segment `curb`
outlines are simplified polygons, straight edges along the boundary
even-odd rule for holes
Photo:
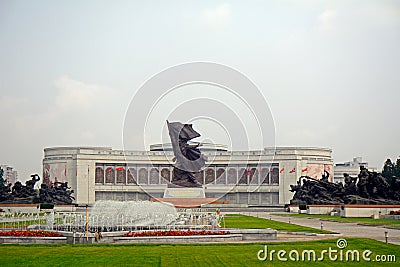
[[[328,236],[336,237],[341,236],[343,235],[339,233],[323,234],[314,233],[302,232],[292,232],[278,231],[278,234],[287,234],[296,235],[313,236],[325,236],[330,237]]]

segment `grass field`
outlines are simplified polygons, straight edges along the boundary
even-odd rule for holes
[[[0,245],[0,258],[1,266],[272,266],[301,266],[307,264],[318,266],[397,266],[394,262],[386,263],[366,262],[360,257],[360,262],[330,261],[326,253],[323,261],[311,262],[307,261],[299,262],[292,261],[280,262],[275,254],[273,260],[260,261],[257,257],[258,250],[264,249],[264,245],[268,244],[268,251],[275,250],[281,250],[290,251],[295,249],[301,254],[303,250],[315,250],[318,259],[322,250],[334,249],[338,249],[336,244],[337,238],[319,241],[280,243],[223,244],[193,245]],[[372,250],[371,260],[375,259],[376,255],[395,255],[397,263],[400,259],[400,246],[390,245],[369,239],[347,239],[348,246],[343,250],[359,250],[361,256],[364,249]]]
[[[343,222],[347,222],[364,224],[373,225],[383,225],[392,227],[396,228],[400,228],[400,220],[381,219],[365,218],[343,218],[338,216],[322,215],[310,215],[306,214],[286,213],[280,213],[275,215],[284,216],[298,217],[311,218],[319,218],[325,220]]]
[[[333,232],[307,227],[271,220],[238,214],[229,214],[224,217],[225,223],[225,227],[230,228],[239,228],[256,229],[260,229],[271,228],[279,231],[294,232],[298,232],[321,233],[331,233]]]

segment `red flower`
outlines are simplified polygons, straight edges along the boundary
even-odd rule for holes
[[[9,231],[0,231],[0,236],[4,236],[27,237],[62,237],[62,235],[58,233],[54,232],[50,232],[39,230],[35,231],[27,230],[23,231],[19,230],[11,230]]]

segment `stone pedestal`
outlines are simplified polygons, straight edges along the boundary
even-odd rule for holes
[[[166,188],[164,192],[163,198],[205,198],[205,193],[203,188]]]
[[[177,208],[198,208],[205,204],[210,204],[212,203],[217,204],[219,199],[213,198],[205,198],[205,192],[204,188],[186,188],[182,187],[178,188],[173,187],[165,189],[164,193],[163,198],[153,198],[152,201],[157,202],[166,202],[172,204]]]

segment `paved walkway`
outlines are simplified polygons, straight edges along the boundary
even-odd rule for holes
[[[263,218],[270,219],[277,221],[284,222],[288,223],[290,217],[290,223],[314,228],[321,229],[321,221],[323,224],[323,229],[326,230],[342,234],[343,237],[352,237],[371,238],[380,241],[385,242],[385,231],[389,232],[388,233],[388,242],[394,244],[400,245],[400,229],[391,229],[385,228],[381,226],[369,226],[359,225],[356,223],[348,223],[328,221],[322,220],[317,218],[313,218],[281,216],[277,215],[273,213],[257,212],[253,212],[247,213],[248,212],[242,214]]]

